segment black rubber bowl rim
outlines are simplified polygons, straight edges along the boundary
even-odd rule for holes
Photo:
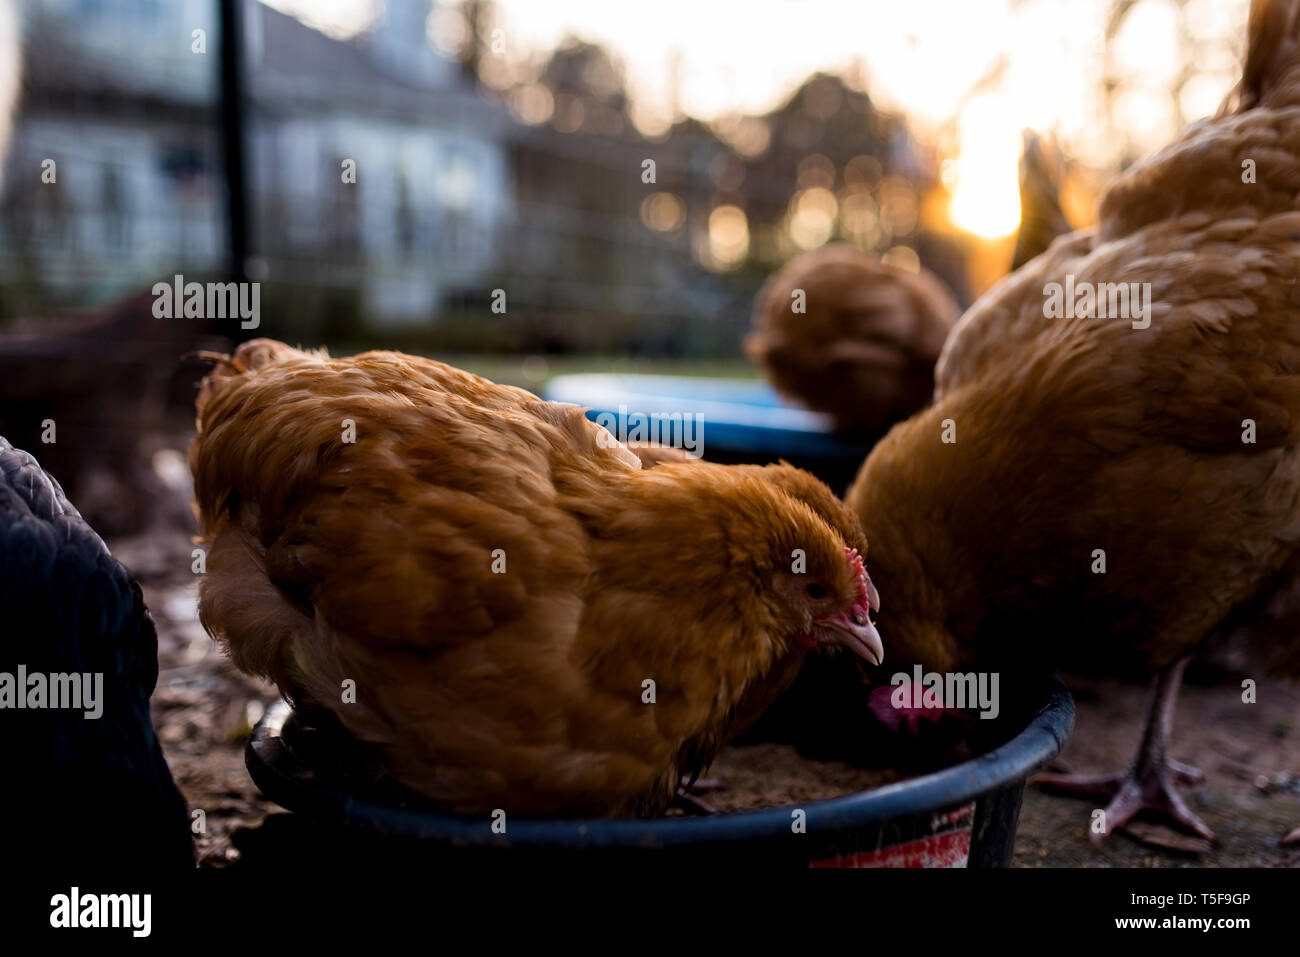
[[[792,835],[790,806],[701,817],[645,819],[507,819],[507,834],[492,833],[490,816],[469,817],[379,804],[310,785],[311,771],[286,747],[280,735],[288,710],[276,707],[257,724],[246,751],[246,763],[254,781],[267,797],[289,810],[320,820],[391,836],[420,839],[464,847],[527,847],[551,849],[636,849],[780,839]],[[894,819],[913,817],[968,803],[986,793],[1024,779],[1060,753],[1074,726],[1074,703],[1067,689],[1057,678],[1050,679],[1042,706],[1024,730],[996,749],[955,766],[870,791],[799,805],[806,814],[806,833],[853,831]]]

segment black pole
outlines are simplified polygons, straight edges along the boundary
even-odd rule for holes
[[[221,130],[224,147],[224,167],[227,196],[229,271],[235,281],[246,281],[249,250],[246,183],[246,152],[244,98],[243,0],[220,0],[220,50]]]

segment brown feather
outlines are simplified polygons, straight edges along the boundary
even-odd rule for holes
[[[1235,609],[1258,598],[1300,547],[1300,111],[1300,58],[1295,51],[1297,1],[1255,3],[1241,102],[1186,129],[1171,146],[1120,174],[1102,197],[1098,227],[1062,240],[982,297],[958,323],[939,362],[934,406],[893,430],[869,457],[848,497],[871,539],[879,587],[889,598],[888,626],[893,663],[915,660],[940,671],[989,655],[1006,662],[1024,654],[1051,665],[1097,668],[1128,657],[1152,666],[1166,665],[1211,639]],[[1044,318],[1045,286],[1071,275],[1077,283],[1151,283],[1151,328],[1138,329],[1126,318]],[[1257,161],[1257,182],[1242,180],[1245,159]],[[1096,549],[1105,553],[1106,572],[1093,573]],[[947,421],[956,428],[955,444],[940,441]],[[1257,429],[1254,443],[1242,441],[1246,419]],[[1291,651],[1291,668],[1300,671],[1300,653]]]
[[[405,785],[458,811],[484,813],[499,807],[520,815],[603,814],[659,809],[674,795],[681,774],[699,771],[728,736],[734,716],[779,693],[805,652],[793,640],[809,626],[810,613],[772,585],[798,547],[807,550],[809,568],[852,604],[855,586],[843,549],[867,547],[856,521],[817,480],[788,467],[730,468],[698,461],[668,462],[650,470],[575,406],[552,403],[429,360],[380,351],[337,360],[260,339],[241,346],[231,363],[218,365],[202,386],[197,436],[189,451],[203,533],[212,544],[199,602],[203,624],[228,647],[236,667],[272,678],[292,701],[330,708],[354,736],[380,746],[392,774]],[[356,703],[342,702],[342,685],[355,680]],[[642,702],[645,680],[655,681],[656,703]],[[492,571],[497,556],[505,555],[505,574]]]
[[[769,280],[756,300],[753,332],[745,339],[745,352],[762,367],[775,388],[787,397],[833,416],[839,427],[880,431],[924,406],[931,396],[934,364],[958,313],[956,303],[941,282],[930,273],[913,274],[846,246],[832,245],[801,256],[788,264]],[[795,312],[795,293],[804,295],[805,312]]]

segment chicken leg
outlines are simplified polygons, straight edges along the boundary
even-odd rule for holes
[[[1127,823],[1140,811],[1151,810],[1166,815],[1185,828],[1210,841],[1217,839],[1210,828],[1189,809],[1173,783],[1194,783],[1202,779],[1199,771],[1171,759],[1168,754],[1176,697],[1188,659],[1184,658],[1161,671],[1152,682],[1148,708],[1138,751],[1132,764],[1123,772],[1103,775],[1044,774],[1036,777],[1036,782],[1047,788],[1071,794],[1110,797],[1111,801],[1105,811],[1102,830],[1093,835],[1100,839]]]

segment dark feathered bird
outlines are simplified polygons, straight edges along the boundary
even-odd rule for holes
[[[58,868],[67,863],[152,867],[193,865],[186,804],[173,781],[151,722],[149,700],[158,675],[156,631],[138,586],[34,457],[0,439],[0,761],[6,778],[0,790],[0,845],[15,864]],[[50,704],[68,704],[73,685],[50,675],[93,676],[79,708],[50,708]],[[52,689],[61,687],[65,696],[55,702]]]

